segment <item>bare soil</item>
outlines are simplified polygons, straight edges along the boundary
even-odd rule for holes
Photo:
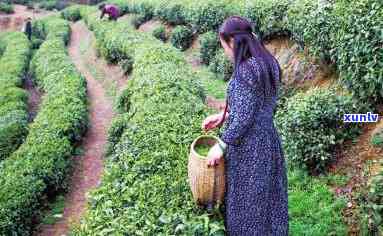
[[[199,53],[201,46],[199,41],[199,37],[195,36],[189,48],[185,51],[186,59],[191,66],[192,66],[193,70],[197,70],[201,65],[202,67],[202,62],[199,55],[201,54]]]
[[[150,20],[146,22],[141,25],[140,26],[138,30],[144,32],[151,32],[158,27],[164,24],[161,21],[157,20]]]
[[[25,77],[23,86],[26,91],[28,91],[28,106],[29,122],[32,122],[36,116],[38,112],[39,106],[41,102],[42,93],[39,90],[34,84],[33,79],[32,81],[32,76],[28,73]]]

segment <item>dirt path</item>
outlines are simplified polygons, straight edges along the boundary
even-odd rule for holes
[[[29,96],[28,97],[28,106],[29,122],[32,122],[36,116],[38,111],[41,100],[41,98],[42,94],[34,84],[31,75],[28,73],[27,73],[24,81],[23,88],[27,91],[28,91]]]
[[[80,158],[76,158],[73,175],[69,183],[70,189],[65,198],[65,206],[63,216],[59,221],[52,225],[45,225],[41,226],[38,235],[45,236],[58,236],[65,235],[68,231],[71,223],[79,222],[80,217],[84,212],[86,205],[86,194],[92,189],[99,185],[103,169],[103,163],[104,147],[106,143],[107,129],[114,115],[111,101],[106,97],[104,88],[100,82],[94,78],[83,59],[80,48],[83,40],[86,39],[88,33],[84,28],[81,22],[72,25],[72,30],[71,41],[69,47],[69,54],[78,69],[87,80],[87,86],[90,105],[90,127],[84,139],[82,146],[84,153]]]
[[[372,134],[377,127],[382,125],[383,119],[381,119],[379,123],[371,123],[363,125],[363,132],[358,138],[356,142],[349,141],[345,142],[340,149],[336,151],[336,162],[331,165],[330,170],[331,173],[347,176],[350,177],[346,185],[341,187],[337,186],[333,186],[333,190],[336,195],[346,197],[347,201],[347,206],[343,212],[343,216],[349,228],[348,235],[359,235],[359,224],[360,222],[358,210],[358,193],[363,192],[364,189],[368,188],[369,181],[373,175],[375,175],[379,166],[377,161],[379,161],[383,156],[383,149],[372,146],[370,142]],[[383,109],[380,108],[379,114],[382,114]],[[375,163],[368,164],[369,161],[376,161]]]
[[[83,21],[75,23],[77,28],[82,34],[82,40],[80,45],[80,49],[81,57],[87,68],[95,79],[102,83],[108,97],[114,97],[118,95],[125,87],[128,77],[124,73],[120,66],[107,63],[103,58],[97,56],[96,45],[96,40],[93,33],[89,30]]]
[[[15,4],[14,7],[14,13],[12,14],[0,14],[0,32],[5,31],[21,31],[25,20],[29,17],[33,20],[55,13],[43,10],[37,10],[27,9],[27,7],[22,5],[19,5]]]

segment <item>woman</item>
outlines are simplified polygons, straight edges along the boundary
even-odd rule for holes
[[[105,4],[103,3],[99,5],[99,9],[101,12],[100,19],[102,19],[105,14],[109,15],[109,20],[114,20],[115,22],[120,15],[120,12],[118,7],[112,4]]]
[[[281,236],[288,235],[288,214],[287,177],[284,156],[279,135],[274,127],[273,114],[277,99],[277,91],[280,84],[281,71],[277,61],[258,40],[253,32],[251,23],[244,18],[233,16],[226,20],[220,28],[219,32],[220,40],[226,54],[234,63],[234,72],[227,89],[227,102],[229,112],[224,112],[207,117],[202,124],[203,129],[208,130],[214,129],[220,125],[222,117],[227,121],[221,137],[222,142],[212,147],[208,154],[208,162],[210,166],[216,165],[225,153],[226,176],[226,194],[225,198],[226,220],[226,228],[228,235],[239,236]]]

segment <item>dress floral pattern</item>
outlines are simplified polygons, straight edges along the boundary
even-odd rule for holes
[[[267,95],[263,79],[269,79],[269,76],[273,76],[276,82],[279,83],[279,74],[278,65],[275,60],[273,74],[265,73],[265,64],[253,57],[240,65],[238,71],[229,82],[227,93],[229,108],[229,117],[225,125],[221,138],[228,146],[225,157],[226,171],[226,194],[225,199],[226,219],[225,223],[228,235],[235,236],[281,236],[288,235],[288,209],[287,178],[284,155],[280,138],[273,121],[273,112],[276,107],[277,95]]]

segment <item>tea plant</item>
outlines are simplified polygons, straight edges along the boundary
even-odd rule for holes
[[[218,33],[214,31],[210,31],[206,33],[201,35],[199,39],[201,47],[200,51],[200,55],[202,63],[209,65],[215,56],[217,51],[220,46],[220,43],[217,34]]]
[[[328,90],[317,88],[313,88],[306,93],[299,92],[288,99],[284,108],[276,111],[276,120],[283,140],[286,156],[291,162],[300,166],[307,167],[311,170],[323,170],[327,163],[332,159],[332,155],[335,145],[343,143],[344,140],[352,138],[359,133],[359,126],[354,123],[343,123],[343,115],[350,113],[360,113],[361,107],[357,106],[349,95],[342,95],[338,94],[333,90]]]
[[[218,75],[219,77],[220,78],[226,81],[228,81],[231,77],[233,73],[234,69],[233,64],[227,57],[224,53],[223,49],[219,49],[210,64],[209,67],[210,70]]]
[[[355,98],[374,104],[383,99],[383,76],[380,72],[383,59],[383,51],[381,47],[381,35],[380,30],[383,26],[381,20],[383,13],[383,2],[372,0],[353,1],[347,0],[333,1],[326,5],[310,0],[286,0],[280,1],[272,0],[260,1],[256,0],[250,1],[240,1],[218,0],[199,1],[185,0],[165,1],[143,0],[127,0],[122,4],[129,12],[147,15],[151,17],[157,17],[172,24],[182,24],[191,25],[193,29],[201,33],[217,29],[226,18],[233,15],[240,15],[250,18],[255,22],[254,29],[260,38],[266,38],[281,35],[289,35],[303,47],[307,48],[309,53],[330,63],[334,63],[338,70],[344,86],[350,90]]]
[[[98,20],[96,14],[89,13],[82,16],[94,33],[104,56],[110,55],[113,50],[123,57],[129,55],[134,59],[132,78],[118,103],[122,113],[115,118],[109,132],[108,156],[105,173],[101,186],[92,193],[84,222],[73,229],[73,235],[91,235],[106,231],[107,234],[180,235],[224,235],[223,219],[219,214],[211,217],[195,206],[187,181],[187,171],[186,160],[192,140],[200,134],[200,123],[206,115],[206,108],[203,104],[204,93],[200,86],[204,77],[212,75],[205,70],[194,73],[186,62],[183,54],[166,44],[161,43],[149,34],[136,31],[122,21],[116,24]],[[303,171],[289,170],[289,186],[290,206],[289,213],[293,219],[290,224],[290,234],[295,235],[345,234],[345,226],[342,222],[340,213],[344,202],[335,199],[326,185],[308,176]],[[114,213],[104,214],[112,209]],[[222,80],[217,80],[223,86]]]
[[[381,41],[381,35],[380,30],[383,26],[381,19],[383,15],[383,2],[370,0],[354,1],[342,0],[324,7],[317,6],[318,1],[297,0],[290,7],[288,14],[288,27],[295,37],[305,42],[312,53],[324,59],[335,63],[339,72],[344,85],[350,90],[355,97],[365,102],[369,102],[374,104],[381,100],[383,95],[383,83],[382,74],[379,69],[383,66],[379,62],[383,61],[383,50],[379,45]]]
[[[28,40],[24,34],[20,32],[12,32],[1,35],[0,44],[4,45],[2,51],[3,51],[2,56],[0,59],[0,92],[1,90],[0,99],[0,161],[8,157],[23,141],[28,131],[27,126],[28,122],[27,103],[28,96],[25,90],[21,88],[24,75],[28,66],[31,46]]]
[[[176,1],[170,1],[172,2],[166,1],[160,1],[159,6],[155,8],[154,13],[154,15],[158,17],[160,19],[167,22],[172,25],[181,25],[186,23],[184,12],[183,8],[184,8],[183,4],[180,3]]]
[[[81,19],[80,10],[80,8],[78,6],[74,5],[67,8],[62,11],[61,12],[61,16],[65,19],[71,21],[76,21],[80,19]]]
[[[29,235],[32,231],[33,223],[39,217],[42,204],[48,193],[53,194],[63,187],[69,161],[74,149],[73,144],[80,140],[87,127],[87,107],[86,82],[77,71],[68,56],[65,47],[65,43],[68,38],[70,31],[68,22],[53,16],[35,23],[39,35],[44,35],[44,42],[36,53],[31,64],[38,86],[45,92],[39,112],[30,127],[28,136],[23,144],[10,157],[3,161],[0,167],[0,235]]]
[[[170,38],[170,41],[173,46],[183,51],[189,48],[192,42],[193,38],[193,33],[191,29],[186,26],[179,26],[175,27]]]
[[[164,26],[160,26],[155,29],[154,29],[152,34],[155,38],[159,39],[164,42],[167,40],[166,30]]]

